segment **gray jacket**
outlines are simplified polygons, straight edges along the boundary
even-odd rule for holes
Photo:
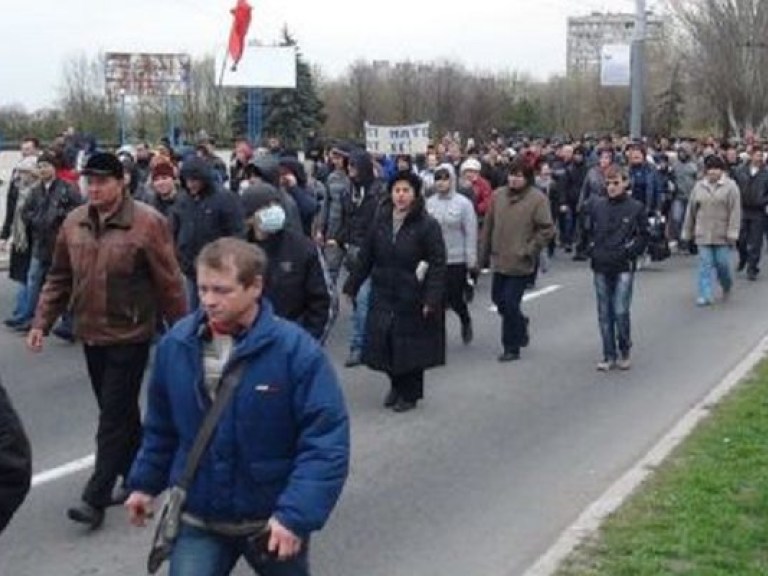
[[[446,249],[447,259],[447,264],[466,264],[468,268],[475,268],[477,264],[477,235],[478,223],[473,204],[470,200],[456,191],[456,179],[452,166],[444,165],[439,168],[448,169],[451,175],[451,189],[445,196],[437,191],[427,199],[426,206],[428,212],[440,224]]]
[[[698,245],[718,245],[735,244],[739,237],[741,222],[741,205],[739,189],[735,182],[724,174],[718,182],[712,184],[705,178],[698,181],[694,187],[689,200],[682,232],[682,239],[686,241],[694,239]]]

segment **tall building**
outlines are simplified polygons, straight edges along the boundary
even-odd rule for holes
[[[589,15],[577,17],[569,17],[567,24],[567,76],[572,76],[599,72],[601,48],[607,44],[630,44],[633,38],[635,22],[635,15],[623,13],[606,13],[594,12]],[[664,21],[658,16],[649,12],[647,22],[647,40],[652,41],[663,35]]]

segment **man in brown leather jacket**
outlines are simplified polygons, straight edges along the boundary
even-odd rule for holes
[[[57,317],[68,308],[74,316],[75,334],[83,343],[90,380],[100,409],[95,469],[84,490],[81,503],[68,510],[69,519],[97,529],[103,521],[105,508],[115,502],[113,491],[118,476],[126,477],[141,441],[141,425],[138,398],[158,312],[171,324],[186,312],[182,277],[174,252],[173,243],[165,219],[153,208],[136,201],[123,192],[123,165],[114,154],[98,153],[91,156],[82,172],[87,179],[88,203],[76,209],[67,216],[56,239],[53,258],[27,340],[28,347],[36,353],[42,350],[43,340]]]

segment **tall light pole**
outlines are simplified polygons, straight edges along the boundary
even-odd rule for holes
[[[120,148],[125,144],[125,99],[126,93],[124,88],[121,88],[119,92],[120,98],[120,116],[119,120],[120,130]]]
[[[642,137],[642,116],[644,100],[645,68],[645,48],[647,24],[646,0],[636,0],[636,11],[634,33],[631,52],[631,103],[630,134],[633,139],[638,139]]]

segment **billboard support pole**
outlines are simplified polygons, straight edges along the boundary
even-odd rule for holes
[[[249,141],[254,144],[260,140],[262,133],[263,92],[261,88],[248,88],[247,115],[247,130]]]

